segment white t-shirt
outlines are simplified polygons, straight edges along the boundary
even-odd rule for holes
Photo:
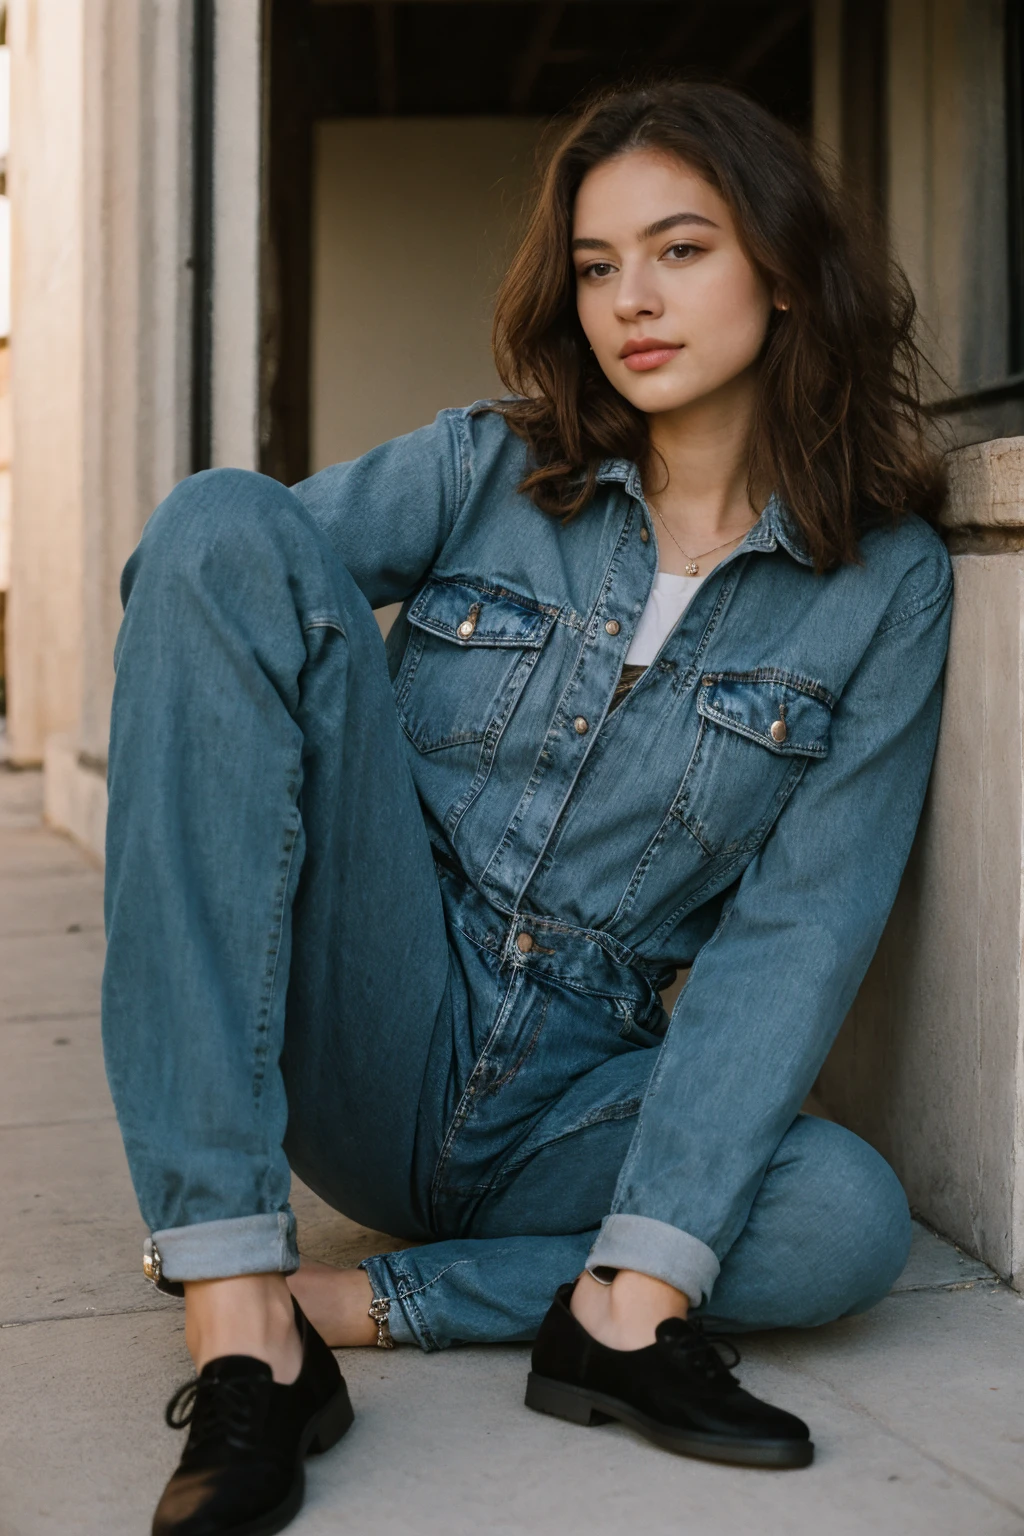
[[[703,581],[705,577],[678,575],[657,571],[648,601],[634,634],[625,658],[625,666],[647,665],[654,660],[663,643],[687,607]]]

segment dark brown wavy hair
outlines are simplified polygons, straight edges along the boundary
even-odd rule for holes
[[[796,134],[752,100],[725,85],[665,82],[601,93],[577,114],[554,147],[521,245],[498,292],[492,341],[499,375],[515,398],[490,403],[530,448],[530,468],[520,488],[544,511],[566,520],[579,514],[593,496],[600,460],[610,456],[634,460],[647,480],[653,461],[647,418],[612,387],[591,352],[578,319],[570,242],[575,198],[585,174],[605,160],[639,148],[675,155],[714,187],[731,209],[748,254],[770,286],[779,285],[791,302],[787,312],[773,312],[759,364],[759,388],[750,447],[750,485],[772,485],[790,508],[819,571],[857,560],[857,538],[870,525],[897,519],[909,510],[933,521],[945,491],[942,455],[929,443],[920,398],[920,357],[914,339],[916,305],[906,277],[890,258],[880,225],[828,181]]]

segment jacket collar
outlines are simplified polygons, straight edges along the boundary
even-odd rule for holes
[[[777,492],[773,491],[758,521],[746,536],[743,547],[769,552],[773,552],[780,546],[798,562],[808,566],[813,566],[813,557],[808,553],[805,541],[790,511]],[[644,501],[639,469],[631,460],[620,458],[609,458],[602,461],[597,476],[598,483],[621,483],[628,494],[638,500]]]

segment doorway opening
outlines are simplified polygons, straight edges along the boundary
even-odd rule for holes
[[[267,124],[260,449],[262,470],[288,483],[431,419],[438,409],[493,394],[498,387],[489,356],[490,306],[534,172],[543,130],[596,86],[632,77],[675,73],[739,84],[804,135],[810,133],[812,72],[810,0],[780,7],[769,0],[627,0],[568,0],[406,0],[395,3],[271,0],[266,31]]]

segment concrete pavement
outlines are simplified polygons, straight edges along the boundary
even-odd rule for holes
[[[531,1414],[521,1406],[528,1351],[521,1348],[465,1349],[427,1357],[409,1349],[352,1351],[342,1360],[358,1415],[354,1429],[330,1456],[310,1464],[308,1501],[295,1536],[480,1536],[611,1536],[641,1527],[645,1536],[948,1536],[1024,1536],[1024,1302],[980,1265],[919,1228],[911,1261],[894,1294],[869,1315],[807,1334],[792,1332],[743,1340],[743,1383],[810,1420],[818,1448],[817,1463],[805,1473],[757,1473],[674,1458],[614,1426],[585,1430]],[[180,1304],[157,1293],[140,1275],[142,1225],[136,1210],[101,1066],[98,1008],[102,945],[101,874],[72,844],[41,827],[39,776],[0,767],[0,1142],[2,1161],[0,1284],[0,1536],[135,1536],[148,1530],[150,1512],[180,1450],[180,1439],[162,1425],[163,1403],[188,1372]],[[303,1248],[315,1257],[352,1260],[386,1242],[328,1211],[307,1190],[295,1191]]]

